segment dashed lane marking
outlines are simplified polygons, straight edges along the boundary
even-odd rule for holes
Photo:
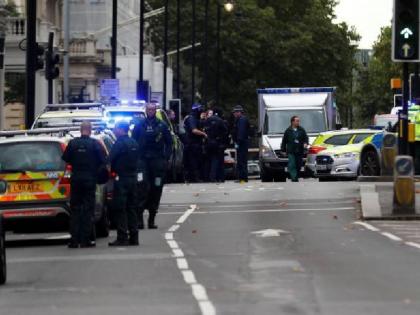
[[[190,268],[187,260],[183,252],[179,247],[178,243],[174,239],[174,233],[179,229],[181,224],[185,222],[191,214],[193,214],[197,207],[196,205],[191,205],[189,209],[182,213],[181,217],[177,220],[176,224],[170,227],[165,235],[165,238],[168,245],[172,250],[174,258],[176,258],[177,266],[180,271],[181,272],[185,282],[191,287],[192,294],[197,302],[202,315],[216,315],[216,310],[214,304],[210,300],[208,296],[206,288],[202,284],[198,283],[197,279],[194,273]]]
[[[393,241],[402,243],[408,246],[418,249],[420,249],[420,245],[419,243],[411,242],[404,241],[403,239],[391,233],[387,232],[383,232],[378,228],[377,228],[370,224],[363,222],[358,221],[353,224],[358,225],[363,227],[370,231],[377,232],[383,236],[384,236]]]

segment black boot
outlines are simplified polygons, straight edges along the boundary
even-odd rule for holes
[[[139,244],[139,240],[138,233],[130,233],[129,240],[129,245],[132,246],[138,246]]]
[[[138,229],[143,230],[144,228],[144,223],[143,214],[142,210],[139,214],[138,219]]]
[[[129,241],[127,240],[122,240],[117,238],[115,241],[109,243],[107,244],[111,247],[118,247],[127,246],[129,245]]]
[[[149,213],[148,224],[148,229],[157,229],[158,227],[155,223],[156,212],[151,212]]]

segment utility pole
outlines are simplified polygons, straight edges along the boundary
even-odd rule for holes
[[[117,23],[118,9],[118,5],[117,0],[113,0],[112,5],[112,30],[111,47],[112,51],[111,62],[111,77],[112,79],[116,79],[117,57]]]
[[[177,26],[176,49],[177,54],[176,59],[176,98],[180,100],[180,89],[181,81],[180,83],[181,78],[180,73],[180,35],[181,31],[180,22],[180,0],[177,0]]]
[[[27,36],[26,61],[26,77],[25,100],[25,120],[26,128],[30,128],[34,120],[35,112],[35,80],[37,58],[38,54],[37,53],[38,47],[36,41],[36,31],[37,9],[37,0],[26,0],[26,14],[27,18],[26,31]]]
[[[209,0],[205,0],[205,15],[204,19],[205,19],[204,28],[205,32],[204,35],[204,39],[203,60],[203,64],[204,70],[202,86],[203,96],[203,103],[206,104],[208,100],[207,101],[208,95],[208,64],[208,30],[209,8]]]
[[[145,4],[145,0],[141,0],[140,3],[140,27],[139,54],[139,81],[142,82],[144,78],[143,70],[144,66],[144,62],[143,58],[144,54],[144,16]]]
[[[5,111],[4,105],[4,97],[5,79],[4,74],[5,76],[5,63],[4,65],[5,54],[6,20],[6,13],[4,9],[5,2],[2,0],[0,0],[0,130],[4,128],[5,119],[4,115]]]
[[[63,99],[64,103],[69,103],[69,62],[70,54],[69,50],[70,30],[70,17],[69,19],[70,11],[70,0],[63,0],[63,21],[64,41],[63,45],[64,50],[63,67]]]
[[[165,5],[164,26],[164,63],[163,84],[163,103],[162,105],[165,110],[167,109],[167,78],[168,58],[168,54],[167,56],[168,50],[168,29],[169,15],[168,0],[165,0]]]
[[[217,36],[216,43],[216,105],[219,106],[220,100],[220,75],[221,59],[221,55],[220,51],[221,47],[220,43],[221,39],[220,40],[221,19],[221,14],[222,8],[220,4],[217,4],[217,29],[216,34],[217,32],[216,38]]]
[[[196,35],[196,0],[192,0],[192,60],[191,65],[192,69],[191,88],[191,104],[192,106],[195,102],[195,55],[196,49],[195,51]]]

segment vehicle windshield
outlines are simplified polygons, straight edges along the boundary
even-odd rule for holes
[[[10,143],[0,144],[0,173],[26,171],[60,171],[64,169],[65,165],[61,158],[62,154],[62,151],[59,143],[53,142],[17,142],[15,143]]]
[[[98,123],[98,124],[102,123],[102,119],[99,117],[92,117],[88,118],[84,117],[61,117],[59,118],[40,118],[35,122],[34,126],[35,130],[37,128],[41,128],[54,127],[66,125],[73,125],[77,126],[80,125],[81,121],[87,120],[93,123]]]
[[[283,134],[290,125],[290,121],[291,117],[295,116],[299,116],[301,126],[305,129],[307,133],[318,133],[323,132],[327,130],[324,111],[322,110],[312,109],[310,110],[286,110],[268,111],[265,122],[265,129],[264,127],[265,134]]]

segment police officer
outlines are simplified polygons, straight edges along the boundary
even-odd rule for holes
[[[156,117],[157,108],[156,104],[148,104],[146,107],[146,118],[140,121],[135,127],[133,131],[133,138],[139,143],[139,167],[138,171],[139,189],[139,205],[140,209],[139,220],[139,229],[144,228],[143,217],[143,213],[146,208],[149,212],[148,225],[148,229],[156,229],[155,219],[160,202],[169,160],[171,156],[173,143],[171,134],[167,125]]]
[[[291,119],[291,124],[289,128],[285,131],[281,147],[281,151],[287,153],[288,157],[288,169],[292,182],[298,182],[299,178],[299,174],[300,170],[303,165],[303,159],[304,151],[308,146],[309,140],[306,131],[300,125],[300,118],[297,116],[293,116]]]
[[[210,165],[209,174],[209,178],[210,182],[224,182],[224,152],[226,148],[226,140],[228,131],[227,127],[225,123],[221,117],[219,117],[219,113],[216,109],[215,111],[208,111],[208,117],[205,124],[205,131],[207,135],[206,150],[208,157]]]
[[[237,167],[238,179],[240,183],[247,182],[248,180],[248,153],[249,139],[250,127],[248,119],[244,116],[244,111],[243,106],[239,105],[234,107],[233,111],[232,111],[235,119],[233,131],[232,136],[237,152]]]
[[[111,169],[116,175],[114,183],[114,208],[116,212],[117,239],[109,244],[109,246],[125,246],[130,245],[135,246],[139,245],[138,233],[137,210],[137,172],[139,149],[138,143],[133,139],[128,136],[129,128],[129,123],[125,122],[118,122],[115,127],[114,132],[117,138],[116,142],[113,146],[110,155]]]
[[[70,141],[62,157],[65,162],[72,166],[70,207],[71,205],[70,230],[71,238],[68,248],[87,247],[92,247],[96,245],[90,236],[94,235],[94,219],[95,196],[98,172],[100,168],[105,166],[106,162],[106,155],[104,150],[100,143],[96,140],[91,138],[92,128],[91,123],[86,121],[81,124],[81,137],[73,139]]]
[[[203,144],[204,140],[207,138],[207,134],[201,130],[199,125],[201,116],[202,108],[201,104],[193,104],[191,113],[185,118],[184,122],[184,126],[186,134],[184,150],[184,154],[185,158],[184,165],[186,172],[186,178],[188,182],[197,182],[201,181],[202,176],[201,171],[201,167],[203,164],[202,152]]]

